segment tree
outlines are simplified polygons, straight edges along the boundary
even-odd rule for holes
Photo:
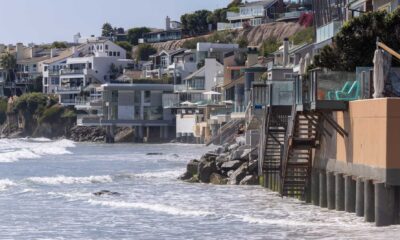
[[[127,35],[127,39],[129,43],[135,46],[138,45],[138,40],[143,37],[144,34],[150,32],[150,29],[146,27],[141,27],[139,28],[135,28],[129,29]]]
[[[111,37],[113,35],[114,31],[114,30],[111,24],[109,23],[104,23],[102,27],[102,36],[105,37]]]
[[[13,54],[7,53],[5,54],[3,54],[0,58],[0,67],[2,67],[5,71],[5,81],[6,83],[10,83],[14,81],[15,79],[15,74],[17,67],[17,63],[16,59]]]
[[[131,54],[132,50],[132,46],[129,42],[125,41],[119,41],[121,42],[116,42],[117,45],[121,47],[125,50],[127,51],[127,58],[130,59],[132,55]]]
[[[231,0],[233,1],[229,4],[228,4],[227,8],[229,9],[231,8],[238,7],[242,4],[242,0]]]
[[[193,36],[206,33],[209,29],[208,28],[208,19],[211,14],[212,14],[210,11],[206,10],[200,10],[190,14],[185,14],[181,16],[182,30],[184,34],[187,34]]]
[[[157,53],[157,50],[149,44],[143,44],[139,45],[137,50],[136,53],[136,60],[139,61],[147,61],[149,60],[149,56],[153,55],[153,54]]]
[[[261,49],[261,55],[267,57],[274,52],[278,50],[281,45],[281,44],[277,39],[273,38],[270,38],[263,42],[260,51]]]
[[[65,42],[60,42],[56,41],[52,43],[51,48],[58,48],[60,49],[64,48],[68,48],[68,47]]]
[[[354,71],[357,66],[373,66],[373,58],[376,47],[376,39],[378,38],[396,51],[399,51],[400,46],[399,45],[398,40],[400,36],[400,9],[398,9],[390,14],[381,11],[364,14],[362,16],[354,18],[348,22],[346,22],[337,35],[333,38],[334,43],[332,46],[324,48],[321,54],[315,56],[314,62],[317,67],[324,67],[332,70],[349,71]]]

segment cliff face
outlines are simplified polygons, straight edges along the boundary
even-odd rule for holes
[[[247,29],[232,31],[237,39],[244,37],[246,38],[251,46],[260,46],[265,39],[274,38],[280,40],[287,38],[305,28],[297,23],[291,22],[287,23],[283,22],[274,22]],[[181,48],[184,42],[193,39],[189,38],[185,39],[160,43],[150,44],[154,47],[159,51],[164,50],[171,50]],[[212,35],[207,35],[205,36],[201,36],[207,38]],[[133,52],[137,51],[134,47]]]

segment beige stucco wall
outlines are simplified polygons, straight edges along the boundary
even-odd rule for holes
[[[329,157],[335,157],[337,161],[376,168],[389,168],[400,169],[400,99],[373,99],[350,102],[348,112],[340,112],[336,113],[337,122],[349,133],[349,136],[344,138],[336,133],[336,156]]]

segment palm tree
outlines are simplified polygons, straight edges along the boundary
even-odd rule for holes
[[[17,63],[16,59],[13,54],[7,53],[0,56],[0,67],[5,70],[5,85],[9,84],[10,85],[14,85],[12,84],[15,78],[15,72],[17,67]],[[12,92],[12,94],[15,94],[15,92]],[[12,88],[11,86],[11,90],[13,90]]]

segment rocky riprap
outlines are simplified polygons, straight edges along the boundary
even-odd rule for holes
[[[209,183],[219,185],[229,184],[230,185],[256,185],[259,183],[258,176],[258,172],[257,149],[253,149],[248,145],[244,145],[240,140],[233,144],[225,144],[219,147],[215,151],[211,151],[203,155],[199,160],[195,159],[190,161],[187,165],[187,171],[178,179],[193,183]]]

